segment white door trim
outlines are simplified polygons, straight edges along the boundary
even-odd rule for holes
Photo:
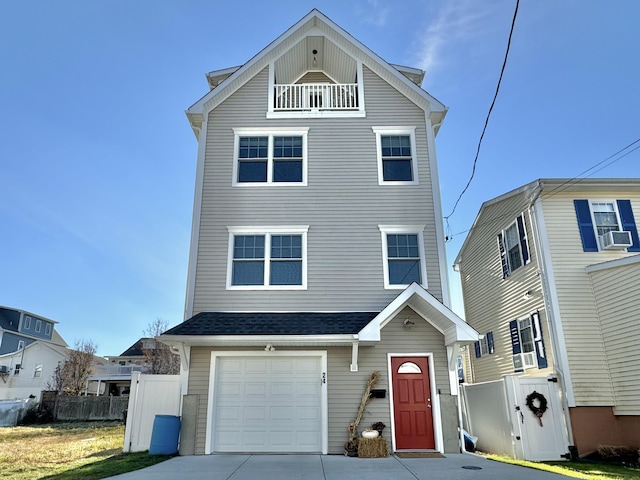
[[[214,412],[214,405],[216,364],[218,359],[222,357],[262,357],[266,358],[281,357],[320,357],[321,363],[321,371],[318,380],[321,384],[321,416],[322,454],[328,454],[328,411],[327,366],[327,351],[285,351],[277,350],[275,351],[212,351],[210,367],[206,424],[205,447],[205,454],[210,454],[215,452],[215,446],[213,443],[213,438],[214,432],[212,426],[212,420]]]
[[[434,353],[388,353],[387,355],[389,390],[390,413],[391,429],[392,451],[397,451],[396,447],[395,426],[393,383],[391,360],[394,357],[427,357],[429,368],[429,375],[432,405],[432,417],[434,433],[435,448],[439,453],[444,453],[444,444],[439,396],[439,392],[436,386],[435,377]]]

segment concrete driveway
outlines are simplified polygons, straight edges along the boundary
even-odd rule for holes
[[[557,480],[572,478],[564,476],[527,468],[497,462],[472,454],[447,454],[445,458],[400,458],[393,456],[386,458],[365,459],[348,457],[337,455],[236,455],[219,454],[215,455],[176,457],[156,465],[110,478],[118,480],[310,480],[455,480],[462,479],[485,480],[506,479],[529,480]]]

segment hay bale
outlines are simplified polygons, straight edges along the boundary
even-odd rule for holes
[[[360,437],[358,440],[358,456],[362,458],[380,458],[389,456],[389,450],[387,442],[384,437],[378,437],[370,439]]]

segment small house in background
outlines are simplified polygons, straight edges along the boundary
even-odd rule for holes
[[[320,12],[313,10],[243,65],[207,73],[209,90],[186,113],[199,143],[185,321],[157,338],[181,352],[183,441],[196,455],[223,452],[270,452],[343,453],[350,428],[362,430],[377,421],[389,425],[388,440],[392,451],[423,449],[459,453],[457,352],[461,346],[479,339],[477,332],[450,310],[435,139],[448,109],[421,87],[424,71],[388,63]],[[378,372],[375,398],[369,402],[361,425],[351,425],[372,372]]]
[[[6,307],[0,307],[0,399],[22,399],[32,397],[39,399],[42,391],[47,389],[47,384],[51,378],[57,365],[66,359],[68,345],[55,329],[56,322],[47,318],[23,310]]]
[[[465,382],[478,384],[512,376],[541,377],[559,385],[568,440],[578,454],[585,455],[597,449],[599,445],[625,445],[637,449],[640,445],[640,299],[640,244],[636,219],[640,219],[640,179],[539,179],[484,203],[455,261],[461,280],[467,322],[484,336],[468,352]]]
[[[89,388],[90,393],[100,395],[127,395],[130,390],[132,372],[136,372],[147,373],[149,369],[147,359],[144,353],[145,348],[154,348],[156,343],[155,339],[151,338],[141,338],[132,345],[121,354],[116,356],[105,356],[105,362],[101,365],[95,365],[92,374],[89,378],[91,385]]]

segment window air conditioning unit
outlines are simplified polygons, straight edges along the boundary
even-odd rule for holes
[[[523,353],[517,354],[513,356],[513,360],[514,368],[518,370],[522,369],[537,368],[537,361],[536,357],[535,352],[527,352]]]
[[[3,365],[1,366],[0,367],[0,374],[4,374],[8,373],[8,367],[4,365]]]
[[[632,246],[633,242],[632,243],[631,232],[627,231],[610,231],[605,234],[600,236],[601,248],[604,250],[620,250],[625,249]]]

